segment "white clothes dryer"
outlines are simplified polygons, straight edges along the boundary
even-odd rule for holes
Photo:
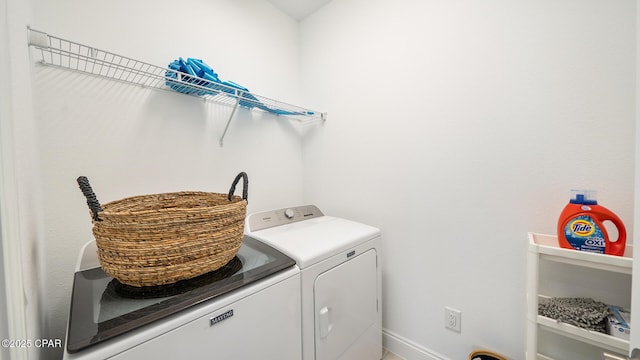
[[[326,216],[314,205],[306,205],[251,214],[247,218],[245,226],[246,234],[282,252],[295,260],[301,272],[301,294],[302,344],[303,360],[377,360],[382,358],[382,325],[380,250],[381,233],[379,229],[368,225],[336,217]]]

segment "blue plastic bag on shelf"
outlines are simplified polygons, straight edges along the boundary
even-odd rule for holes
[[[166,85],[178,92],[200,96],[208,95],[213,96],[223,93],[233,97],[239,98],[239,105],[249,109],[256,108],[278,115],[312,115],[312,113],[302,112],[294,112],[276,108],[272,108],[267,106],[255,96],[245,87],[229,80],[224,81],[220,80],[217,73],[201,59],[193,58],[184,59],[181,57],[169,63],[168,69],[165,73]]]

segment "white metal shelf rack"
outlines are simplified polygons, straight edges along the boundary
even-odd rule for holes
[[[540,261],[544,260],[603,271],[631,275],[632,271],[632,246],[627,244],[624,256],[615,256],[583,252],[559,247],[557,237],[553,235],[549,235],[534,233],[529,233],[528,261],[527,300],[527,359],[543,359],[548,360],[552,358],[538,352],[538,330],[542,329],[584,343],[596,346],[604,351],[611,351],[617,353],[627,354],[629,350],[629,341],[614,337],[609,335],[587,330],[538,315],[538,303],[549,297],[545,294],[539,294],[540,284],[539,271]]]
[[[272,113],[278,116],[284,116],[302,122],[326,121],[326,113],[315,111],[275,100],[220,83],[215,83],[213,90],[211,84],[182,72],[144,62],[89,46],[50,35],[44,32],[28,28],[29,36],[29,46],[38,50],[40,64],[42,64],[80,72],[155,89],[164,90],[196,96],[221,104],[232,106],[233,108],[220,139],[221,147],[231,121],[236,111],[239,106]]]

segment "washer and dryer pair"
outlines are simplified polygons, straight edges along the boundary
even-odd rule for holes
[[[222,268],[199,277],[170,285],[148,288],[135,288],[122,285],[102,271],[96,253],[95,241],[89,241],[81,251],[75,273],[64,356],[65,360],[109,359],[126,360],[149,358],[175,359],[196,358],[287,360],[376,360],[382,358],[381,307],[380,231],[373,227],[347,220],[324,215],[316,206],[309,205],[257,213],[247,217],[243,244],[235,258]]]
[[[380,230],[374,227],[341,218],[326,216],[314,205],[307,205],[258,213],[248,216],[245,228],[246,234],[282,252],[295,260],[301,274],[302,359],[330,360],[341,359],[380,359],[382,355],[382,336],[381,327],[382,317],[380,251]]]

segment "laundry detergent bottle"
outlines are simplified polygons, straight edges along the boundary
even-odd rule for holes
[[[559,245],[563,248],[573,249],[596,253],[623,256],[626,244],[626,230],[620,218],[608,209],[598,204],[596,198],[596,191],[586,190],[571,190],[571,198],[559,217],[557,231]],[[618,232],[618,239],[611,239],[603,223],[607,221],[613,223]]]

